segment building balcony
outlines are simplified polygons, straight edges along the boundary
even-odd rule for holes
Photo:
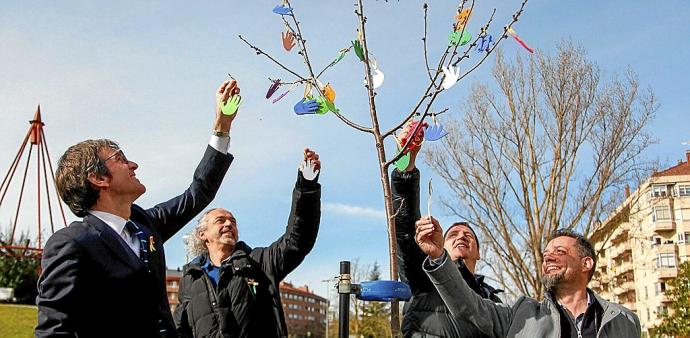
[[[690,256],[690,242],[686,242],[685,244],[678,244],[678,248],[680,256],[681,255]],[[688,238],[686,241],[689,240]]]
[[[634,283],[631,281],[626,281],[616,285],[613,289],[613,291],[616,296],[620,296],[630,292],[634,292],[635,291],[634,287]]]
[[[654,223],[654,231],[657,232],[671,231],[675,230],[675,222],[670,220],[666,221],[658,221]]]
[[[673,278],[677,277],[677,268],[675,267],[661,267],[663,268],[659,268],[659,278],[664,279],[669,278]]]
[[[661,302],[664,303],[668,303],[672,302],[672,299],[665,293],[664,292],[661,296]]]
[[[615,276],[619,276],[629,272],[633,272],[633,267],[632,262],[626,261],[628,262],[623,262],[617,265],[612,267],[612,271],[615,271]]]
[[[673,244],[661,244],[663,245],[658,245],[658,253],[668,253],[675,254],[676,252],[676,246]]]

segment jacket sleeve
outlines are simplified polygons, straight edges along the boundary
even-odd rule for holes
[[[420,292],[426,292],[433,290],[433,286],[423,270],[422,264],[426,255],[421,251],[414,238],[415,230],[415,222],[421,217],[420,208],[420,171],[416,168],[409,172],[401,172],[396,169],[394,169],[391,175],[391,183],[393,198],[393,210],[397,213],[395,218],[396,232],[396,240],[398,256],[399,276],[401,280],[409,285],[413,294]]]
[[[77,308],[84,298],[80,294],[82,279],[80,265],[82,252],[78,244],[72,239],[59,232],[51,236],[44,249],[42,259],[42,273],[38,282],[38,295],[36,301],[38,308],[38,322],[35,331],[35,337],[77,337],[75,325]]]
[[[321,185],[315,181],[309,181],[303,178],[299,171],[296,185],[293,191],[291,210],[285,232],[280,238],[263,251],[261,259],[264,271],[271,271],[275,282],[280,281],[298,266],[314,246],[319,227],[321,214],[320,207]]]
[[[188,294],[189,282],[187,276],[183,276],[180,281],[179,291],[178,296],[179,303],[174,312],[174,319],[177,333],[178,337],[193,337],[193,333],[189,322],[187,313],[189,304],[191,300]]]
[[[194,173],[192,183],[182,194],[167,201],[159,204],[150,209],[146,210],[147,215],[151,218],[163,240],[166,241],[171,237],[205,208],[214,198],[233,159],[233,155],[221,153],[208,145],[204,155]]]
[[[442,265],[438,266],[434,266],[429,262],[428,257],[424,262],[424,269],[435,287],[439,293],[444,303],[451,313],[456,322],[466,321],[470,322],[486,335],[493,337],[506,337],[509,330],[512,319],[512,310],[509,306],[502,304],[498,304],[488,299],[483,298],[470,289],[466,282],[462,277],[458,269],[448,257],[446,252],[446,257]]]

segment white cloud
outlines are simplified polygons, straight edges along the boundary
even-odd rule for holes
[[[322,207],[323,211],[341,214],[358,217],[365,217],[381,219],[385,219],[385,214],[384,210],[379,210],[371,208],[356,206],[340,203],[324,203]]]

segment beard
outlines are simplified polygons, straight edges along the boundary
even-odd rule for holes
[[[561,272],[561,273],[554,274],[548,275],[549,274],[542,275],[541,280],[543,286],[546,291],[556,291],[559,285],[560,285],[564,278],[565,274],[565,272]]]

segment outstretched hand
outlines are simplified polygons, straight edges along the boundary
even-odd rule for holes
[[[232,123],[236,116],[237,106],[234,113],[229,115],[223,112],[223,107],[228,106],[229,99],[234,96],[239,96],[240,90],[236,80],[234,79],[223,82],[216,92],[216,117],[214,127],[215,131],[228,132]],[[240,102],[239,98],[235,100],[238,107]]]
[[[439,258],[443,253],[444,249],[443,236],[441,227],[437,220],[430,216],[426,216],[415,222],[415,226],[416,230],[415,235],[415,240],[420,247],[421,251],[433,259]]]
[[[304,148],[304,159],[300,165],[299,169],[302,173],[302,176],[306,179],[310,181],[314,180],[320,172],[321,164],[319,159],[319,155],[314,151],[308,148]]]

